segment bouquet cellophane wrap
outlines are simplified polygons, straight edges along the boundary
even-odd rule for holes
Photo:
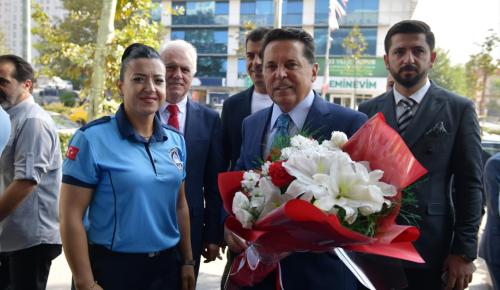
[[[342,148],[355,161],[369,161],[371,169],[379,169],[384,171],[382,181],[394,185],[399,192],[392,200],[396,202],[390,213],[379,220],[376,233],[372,238],[350,230],[342,226],[336,215],[326,214],[307,201],[296,199],[287,202],[256,222],[251,229],[245,229],[232,213],[232,202],[235,192],[240,191],[243,172],[220,173],[218,182],[225,210],[230,214],[225,223],[226,227],[248,242],[249,248],[234,260],[229,276],[232,282],[241,286],[253,285],[261,281],[278,266],[279,260],[294,252],[301,251],[330,251],[336,247],[341,247],[347,250],[385,256],[420,263],[424,262],[412,244],[419,236],[417,227],[394,224],[399,211],[402,190],[424,175],[427,171],[415,158],[400,136],[386,123],[382,114],[378,113],[365,123],[348,141]]]

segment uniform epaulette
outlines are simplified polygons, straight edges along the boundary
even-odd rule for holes
[[[111,121],[111,117],[109,116],[105,116],[88,123],[80,128],[81,131],[84,131],[89,128],[93,126]]]
[[[170,130],[182,135],[182,133],[177,129],[169,125],[165,124],[162,123],[162,127],[166,129]]]

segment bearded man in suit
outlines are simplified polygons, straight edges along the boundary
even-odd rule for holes
[[[418,222],[421,235],[414,245],[427,263],[424,264],[402,263],[408,282],[408,289],[465,289],[471,281],[474,270],[473,260],[477,257],[477,237],[481,216],[482,173],[480,137],[480,131],[477,116],[472,102],[440,87],[429,81],[428,74],[436,59],[434,34],[426,23],[415,20],[404,20],[390,27],[385,39],[385,64],[395,81],[394,88],[380,96],[361,104],[358,109],[370,117],[380,111],[384,114],[389,125],[398,131],[416,158],[429,171],[424,179],[416,183],[413,191],[417,200],[416,205],[403,209],[421,216]],[[453,176],[455,190],[452,195],[451,181]],[[402,219],[397,223],[406,223]]]

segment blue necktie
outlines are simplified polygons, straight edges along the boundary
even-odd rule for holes
[[[272,150],[273,148],[280,149],[285,148],[283,147],[289,146],[289,132],[288,130],[290,122],[290,116],[287,114],[281,114],[278,118],[276,122],[276,132],[273,138],[271,149]]]

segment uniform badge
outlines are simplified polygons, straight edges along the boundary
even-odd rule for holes
[[[75,160],[77,155],[80,149],[74,146],[69,146],[68,150],[67,148],[66,157],[69,158],[71,160]]]
[[[169,152],[171,159],[177,168],[181,171],[183,170],[183,163],[180,158],[179,153],[177,148],[172,148]]]

